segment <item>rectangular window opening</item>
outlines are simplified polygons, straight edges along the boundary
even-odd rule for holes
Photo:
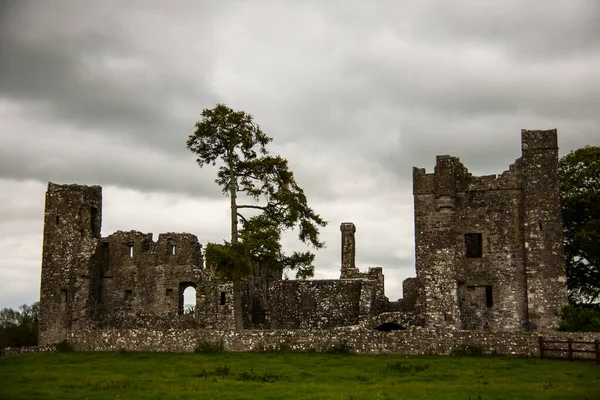
[[[486,302],[486,306],[489,308],[493,306],[493,293],[492,286],[490,285],[486,286],[485,285]]]
[[[220,305],[225,305],[226,299],[226,292],[221,292],[220,299]]]
[[[176,253],[176,246],[175,244],[171,244],[170,247],[171,251],[171,255],[175,255]]]
[[[482,233],[465,233],[466,257],[469,258],[482,258]]]
[[[452,314],[448,313],[444,313],[444,320],[447,322],[452,322],[453,318],[452,319]]]
[[[132,294],[132,290],[131,289],[127,289],[124,291],[125,299],[126,299],[130,298]]]
[[[61,289],[61,294],[63,304],[68,302],[68,293],[67,289]]]
[[[172,295],[173,291],[173,289],[171,288],[167,288],[166,290],[166,294],[168,295]]]
[[[56,215],[55,219],[56,225],[59,225],[60,223],[60,216],[58,215]]]

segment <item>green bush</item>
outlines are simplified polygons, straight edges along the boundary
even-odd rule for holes
[[[329,354],[346,354],[351,353],[352,349],[346,342],[342,342],[342,343],[332,345],[324,351],[324,353]]]
[[[600,311],[597,307],[567,305],[561,309],[561,322],[558,331],[574,332],[600,332]]]
[[[72,352],[74,351],[73,347],[70,343],[65,340],[64,340],[56,344],[55,344],[55,345],[57,352]]]
[[[209,341],[205,341],[199,342],[194,350],[195,353],[219,353],[224,351],[224,344],[222,340],[221,340],[213,342]]]

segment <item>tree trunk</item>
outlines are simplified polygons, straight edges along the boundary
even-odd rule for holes
[[[233,165],[230,161],[229,167],[230,173],[230,186],[231,218],[231,243],[235,245],[238,241],[238,227],[237,204],[237,182]],[[234,272],[233,279],[234,321],[236,330],[240,330],[244,329],[242,302],[241,279]]]

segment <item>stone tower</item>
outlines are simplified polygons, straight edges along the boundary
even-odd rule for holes
[[[564,269],[558,164],[557,130],[521,130],[522,156],[501,175],[473,176],[455,156],[438,156],[433,174],[417,168],[413,169],[417,287],[415,310],[425,326],[478,330],[540,330],[557,328],[558,322],[557,313],[567,300],[566,280]]]
[[[524,257],[527,285],[527,306],[529,329],[533,330],[557,326],[560,319],[556,313],[567,301],[565,281],[563,238],[560,199],[560,187],[558,171],[558,156],[557,129],[544,131],[540,130],[522,130],[522,146],[521,185],[523,189],[523,213]]]
[[[98,296],[97,289],[99,280],[96,255],[100,242],[102,199],[100,186],[60,185],[49,183],[46,195],[45,207],[39,320],[40,323],[39,340],[41,345],[56,343],[64,340],[68,331],[85,326],[91,317],[92,304]]]

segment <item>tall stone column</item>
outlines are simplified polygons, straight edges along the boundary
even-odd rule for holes
[[[345,222],[340,225],[341,235],[341,279],[347,279],[355,277],[359,272],[355,265],[355,235],[356,229],[354,224],[350,222]]]

